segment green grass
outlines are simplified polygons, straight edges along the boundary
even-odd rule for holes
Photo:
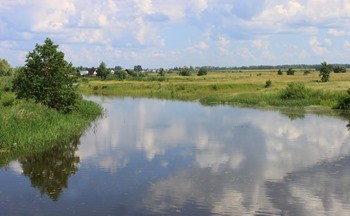
[[[81,100],[78,105],[78,109],[69,114],[64,114],[55,110],[36,104],[22,100],[14,100],[14,94],[6,92],[1,95],[0,102],[0,164],[5,164],[11,160],[20,156],[29,155],[37,152],[41,152],[49,149],[55,145],[69,142],[75,137],[81,134],[89,125],[94,119],[100,115],[102,111],[100,106],[93,102]],[[4,98],[13,98],[11,105],[4,106]]]
[[[265,70],[253,70],[249,71],[236,72],[232,71],[226,72],[210,72],[205,76],[181,76],[175,73],[168,74],[159,81],[157,74],[152,74],[137,79],[129,78],[121,82],[110,76],[107,81],[102,81],[95,78],[84,78],[84,82],[80,82],[79,87],[80,91],[86,94],[98,94],[119,96],[146,97],[185,100],[199,101],[205,104],[220,104],[220,103],[245,106],[272,107],[276,107],[321,106],[329,108],[336,107],[340,99],[346,97],[346,91],[349,87],[350,73],[331,74],[329,83],[320,83],[319,73],[315,71],[311,71],[306,76],[303,70],[296,70],[295,75],[278,75],[277,71]],[[284,99],[280,96],[291,82],[304,84],[307,91],[305,99]],[[271,84],[269,88],[265,88],[266,80],[271,80]]]

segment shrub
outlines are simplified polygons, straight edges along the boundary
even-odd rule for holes
[[[346,110],[350,110],[350,89],[347,90],[348,96],[341,99],[340,100],[338,104],[337,108]]]
[[[295,71],[294,69],[290,68],[287,70],[287,75],[294,75]]]
[[[346,68],[338,65],[334,67],[333,70],[334,73],[345,73],[346,72]]]
[[[125,71],[121,70],[122,71],[119,71],[116,73],[116,77],[120,80],[125,80],[127,76],[127,73]]]
[[[179,75],[184,76],[191,76],[192,72],[192,70],[190,68],[186,67],[182,68],[181,68],[179,72]]]
[[[198,72],[197,74],[198,76],[202,76],[207,75],[207,69],[205,67],[201,67]]]
[[[267,80],[265,86],[265,88],[269,88],[272,84],[272,81],[271,80]]]
[[[304,84],[302,83],[295,83],[293,82],[289,84],[287,88],[283,90],[281,98],[284,99],[305,99],[307,95],[308,90],[306,89]]]
[[[7,107],[12,106],[15,100],[15,96],[12,94],[4,94],[6,95],[2,97],[1,100],[1,104],[5,107]]]
[[[304,75],[307,75],[311,73],[310,70],[305,70],[304,73]]]
[[[281,69],[279,69],[277,73],[279,75],[283,75],[283,73]]]

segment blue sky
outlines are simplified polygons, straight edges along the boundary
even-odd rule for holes
[[[185,66],[238,66],[292,64],[317,64],[323,61],[331,63],[350,63],[350,0],[49,0],[1,0],[0,9],[0,58],[6,59],[14,66],[24,65],[26,56],[34,47],[36,43],[42,44],[46,37],[50,37],[65,54],[66,59],[75,65],[98,66],[101,61],[105,61],[108,67],[113,67],[119,65],[127,69],[139,64],[146,68]]]

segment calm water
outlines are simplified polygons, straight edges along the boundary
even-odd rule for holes
[[[106,115],[100,119],[81,137],[64,146],[59,146],[47,152],[13,162],[7,167],[0,168],[0,215],[350,215],[350,134],[347,128],[348,121],[335,118],[298,113],[284,114],[279,112],[237,108],[226,106],[205,107],[197,103],[191,103],[145,99],[135,99],[89,98],[101,103],[106,108]]]

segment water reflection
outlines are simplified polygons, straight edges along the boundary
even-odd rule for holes
[[[347,122],[340,118],[313,115],[305,112],[290,116],[291,113],[237,108],[226,106],[205,107],[197,103],[125,98],[116,99],[108,98],[93,98],[106,108],[106,117],[99,120],[96,128],[91,128],[80,140],[81,144],[78,150],[76,145],[67,149],[54,150],[46,155],[37,155],[35,160],[42,161],[46,168],[30,160],[20,161],[25,175],[29,176],[33,185],[41,190],[43,194],[50,194],[59,191],[55,196],[49,196],[57,202],[53,205],[39,211],[43,215],[54,212],[67,215],[253,215],[348,215],[350,211],[350,135],[347,129]],[[21,192],[17,191],[4,192],[0,186],[0,211],[9,207],[1,205],[19,199]],[[57,177],[55,181],[50,179],[50,172]],[[55,191],[48,186],[57,184]],[[38,213],[38,208],[33,210],[28,213]],[[66,163],[70,169],[59,166]],[[40,200],[34,200],[35,204],[42,204]],[[57,157],[57,161],[48,159]],[[79,162],[79,172],[76,171]],[[15,165],[12,170],[18,169]]]
[[[68,181],[69,177],[75,174],[78,170],[78,166],[80,159],[75,153],[77,149],[79,142],[79,136],[70,143],[62,145],[58,145],[51,149],[51,150],[28,157],[23,158],[19,160],[22,170],[22,174],[30,179],[31,185],[35,188],[39,189],[41,195],[45,195],[49,196],[52,200],[57,201],[62,193],[64,189],[68,187]]]

